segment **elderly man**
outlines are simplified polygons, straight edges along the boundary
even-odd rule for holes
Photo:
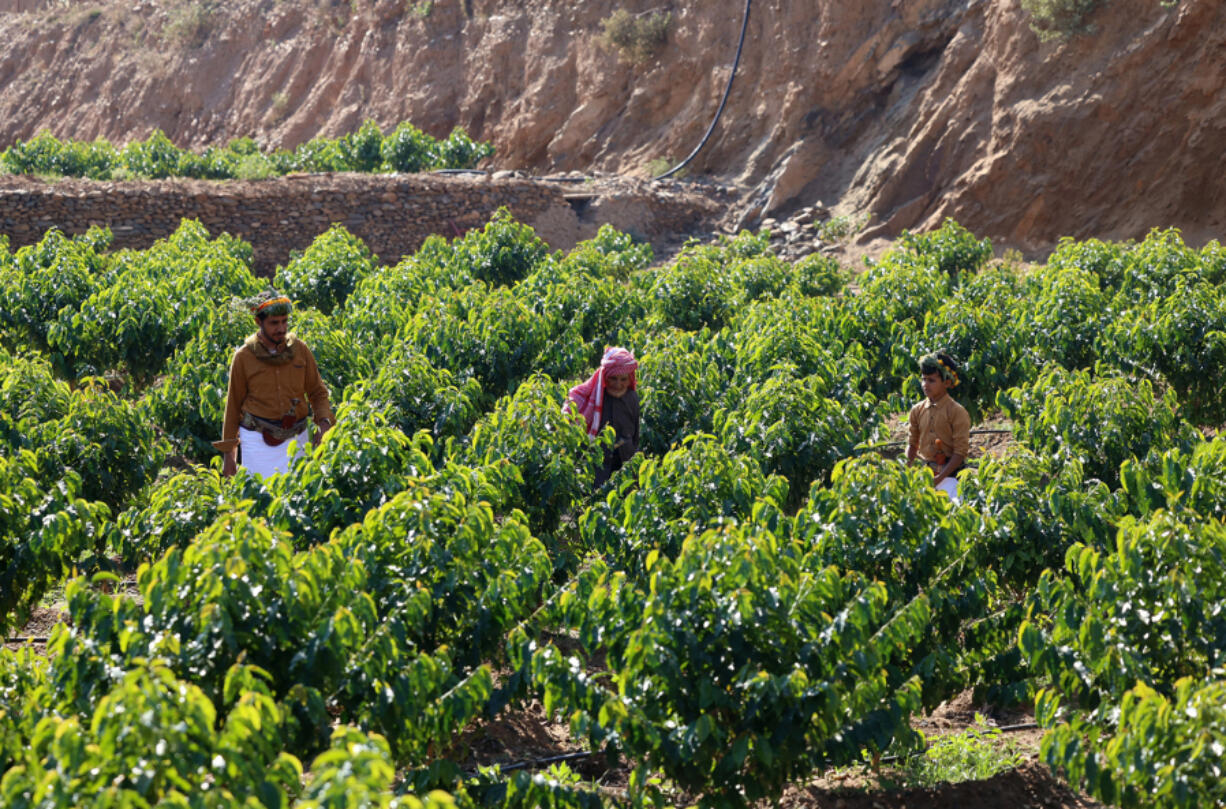
[[[243,467],[262,476],[287,471],[289,463],[288,449],[290,441],[297,441],[299,449],[305,445],[308,414],[312,415],[319,430],[315,442],[333,425],[334,418],[329,402],[329,392],[321,378],[315,359],[307,346],[288,332],[292,304],[289,298],[270,290],[257,298],[251,308],[259,329],[235,352],[230,370],[222,439],[213,443],[224,454],[223,475],[232,476],[237,470],[237,450],[241,446]]]

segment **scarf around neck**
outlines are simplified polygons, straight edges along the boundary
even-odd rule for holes
[[[605,375],[625,373],[629,375],[629,390],[636,390],[636,370],[639,364],[631,352],[621,347],[613,347],[606,350],[599,367],[588,380],[570,389],[568,393],[568,401],[564,408],[578,413],[584,417],[589,437],[597,436],[602,425],[605,384]]]
[[[286,365],[294,358],[294,335],[287,335],[285,346],[282,350],[274,354],[269,351],[259,338],[258,333],[248,336],[243,345],[253,353],[255,357],[261,361],[271,365]]]

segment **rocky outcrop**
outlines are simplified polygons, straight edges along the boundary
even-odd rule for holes
[[[1214,0],[1182,0],[1170,9],[1153,0],[1109,0],[1094,14],[1091,34],[1052,44],[1038,41],[1018,4],[968,0],[866,0],[860,3],[794,3],[760,0],[753,5],[745,52],[723,120],[689,171],[733,185],[740,191],[728,221],[749,226],[821,203],[836,215],[872,215],[864,238],[933,226],[949,215],[1001,245],[1039,252],[1063,235],[1129,238],[1156,226],[1181,226],[1190,242],[1206,241],[1226,230],[1226,204],[1220,176],[1226,132],[1226,5]],[[268,145],[292,145],[316,134],[338,135],[370,117],[386,127],[408,118],[438,136],[459,124],[499,149],[491,167],[546,173],[573,169],[645,174],[648,162],[685,156],[705,132],[726,82],[739,32],[742,3],[656,0],[395,0],[295,3],[243,0],[221,4],[172,0],[53,4],[34,12],[0,14],[0,142],[23,138],[46,126],[62,137],[130,140],[159,127],[181,144],[198,146],[250,133]],[[671,12],[668,40],[652,60],[634,65],[600,42],[601,22],[617,9]]]

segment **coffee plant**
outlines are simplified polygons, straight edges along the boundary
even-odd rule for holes
[[[1087,476],[1097,478],[1114,487],[1119,486],[1119,467],[1126,459],[1145,456],[1150,450],[1190,447],[1200,435],[1179,416],[1178,398],[1173,390],[1160,394],[1149,381],[1121,376],[1098,377],[1083,371],[1066,371],[1057,368],[1045,372],[1025,388],[1012,388],[998,394],[998,404],[1015,423],[1015,434],[1035,454],[1052,456],[1065,463],[1076,462],[1081,464]]]
[[[1044,265],[1021,271],[991,263],[991,245],[951,222],[901,243],[855,278],[827,256],[790,265],[770,255],[767,232],[692,244],[655,267],[650,248],[610,228],[562,255],[504,212],[452,241],[436,235],[391,267],[337,226],[279,271],[296,303],[292,331],[315,355],[338,418],[319,444],[298,447],[285,475],[223,477],[217,452],[230,358],[256,325],[243,301],[266,285],[251,272],[251,246],[190,221],[147,250],[113,250],[108,230],[70,237],[53,230],[17,251],[0,235],[0,627],[15,634],[46,598],[64,599],[68,614],[44,646],[0,651],[0,801],[4,806],[601,807],[617,800],[562,764],[536,774],[481,765],[485,738],[539,703],[602,761],[628,769],[625,800],[634,805],[750,806],[831,767],[918,747],[913,717],[971,686],[980,700],[1034,700],[1045,763],[1100,800],[1120,806],[1207,807],[1222,802],[1226,450],[1219,432],[1226,253],[1215,243],[1196,251],[1170,230],[1125,244],[1064,240]],[[193,155],[158,136],[120,150],[97,144],[66,148],[42,134],[23,149],[28,163],[131,176],[140,171],[214,177],[259,160],[280,170],[417,170],[484,151],[460,134],[440,146],[406,124],[386,137],[370,122],[353,134],[267,155],[246,140]],[[954,395],[978,420],[998,407],[1013,438],[973,445],[956,504],[934,490],[928,470],[900,463],[892,442],[915,401],[918,356],[948,350],[963,367]],[[610,344],[635,352],[642,416],[640,452],[597,490],[592,481],[612,435],[588,439],[581,418],[562,409],[568,388],[589,376]]]
[[[433,169],[468,169],[495,153],[491,144],[474,141],[459,127],[444,139],[436,139],[404,121],[385,137],[376,123],[367,119],[358,130],[335,139],[314,138],[289,151],[262,152],[250,138],[236,139],[221,147],[209,146],[199,154],[178,147],[158,128],[143,141],[133,141],[119,149],[102,139],[89,142],[61,141],[45,129],[27,141],[18,141],[0,153],[0,167],[11,173],[111,179],[186,177],[205,179],[246,179],[243,168],[254,159],[269,173],[284,174],[297,171],[416,172]]]
[[[363,242],[339,225],[334,225],[328,231],[316,237],[310,246],[290,260],[288,264],[278,268],[274,282],[277,289],[291,298],[299,306],[315,308],[326,314],[331,314],[334,309],[343,304],[359,282],[372,272],[377,260]]]

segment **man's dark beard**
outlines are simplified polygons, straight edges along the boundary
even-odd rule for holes
[[[261,324],[260,331],[265,342],[276,348],[284,347],[285,341],[284,335],[281,340],[274,340],[265,329]]]

